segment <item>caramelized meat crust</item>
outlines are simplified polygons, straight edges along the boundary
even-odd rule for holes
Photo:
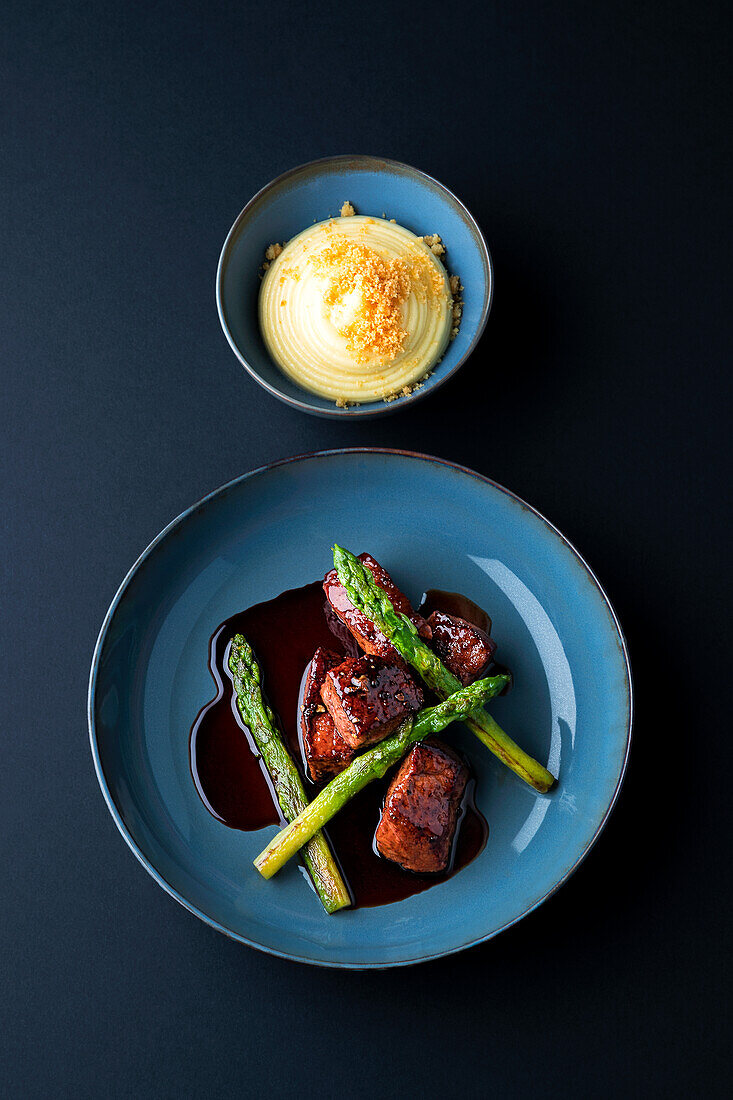
[[[465,620],[441,611],[435,611],[427,618],[432,632],[431,647],[447,668],[466,686],[482,676],[486,671],[492,660],[497,647],[492,638],[480,628]]]
[[[320,646],[316,651],[304,675],[305,680],[301,702],[300,725],[303,748],[310,776],[316,782],[333,777],[347,766],[354,754],[340,736],[331,717],[321,700],[321,688],[328,671],[341,663],[342,657]]]
[[[413,746],[389,788],[380,822],[375,837],[377,848],[382,855],[410,871],[422,873],[438,873],[448,868],[461,803],[470,773],[462,760],[439,740],[430,739]]]
[[[423,700],[422,691],[402,668],[373,656],[363,656],[358,658],[348,658],[327,672],[321,690],[321,698],[334,722],[337,732],[351,749],[357,749],[381,740],[390,733],[407,717],[419,709]]]

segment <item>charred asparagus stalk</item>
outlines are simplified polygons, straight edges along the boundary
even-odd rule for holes
[[[480,680],[465,688],[461,688],[438,706],[423,709],[414,719],[406,719],[394,734],[353,760],[343,772],[336,776],[292,822],[278,833],[253,863],[264,878],[270,878],[356,794],[373,780],[382,778],[388,769],[398,762],[405,754],[410,745],[440,731],[453,721],[464,718],[491,697],[499,693],[509,681],[509,676],[501,675]]]
[[[295,819],[309,804],[300,775],[280,734],[274,714],[264,701],[261,688],[261,673],[251,647],[242,635],[238,634],[232,639],[228,664],[232,674],[238,709],[251,734],[268,770],[283,814],[288,821]],[[323,834],[314,830],[303,850],[303,859],[318,895],[326,911],[332,913],[351,904],[351,898],[326,839]]]
[[[416,669],[424,681],[440,698],[444,699],[461,689],[460,682],[420,638],[414,625],[407,617],[396,610],[387,594],[376,582],[370,570],[356,557],[336,544],[334,548],[334,563],[339,577],[353,605],[367,616],[387,638],[405,660]],[[466,719],[466,723],[475,735],[506,765],[533,788],[543,793],[548,791],[556,781],[550,772],[518,746],[486,711],[479,710]]]

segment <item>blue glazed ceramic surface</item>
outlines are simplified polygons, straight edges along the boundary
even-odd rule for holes
[[[397,162],[364,156],[340,156],[317,161],[296,168],[267,185],[246,206],[233,225],[222,250],[217,275],[217,303],[222,327],[234,352],[248,372],[273,395],[312,415],[335,417],[366,417],[393,412],[433,391],[462,365],[477,343],[488,317],[493,290],[493,278],[490,256],[482,234],[468,211],[450,191],[422,172]],[[260,334],[257,316],[260,268],[268,244],[288,240],[310,225],[336,215],[347,198],[361,214],[390,217],[419,235],[438,233],[448,246],[447,264],[450,272],[460,275],[463,286],[463,313],[459,333],[426,384],[413,394],[387,404],[381,401],[341,410],[332,402],[303,390],[283,374],[268,355]]]
[[[625,646],[616,617],[597,581],[574,549],[548,522],[512,494],[470,471],[424,456],[388,451],[351,450],[319,453],[262,468],[219,489],[171,523],[143,554],[123,583],[104,622],[93,661],[89,697],[90,739],[100,783],[115,821],[133,851],[161,885],[202,919],[241,941],[273,953],[311,963],[360,968],[399,965],[440,956],[487,939],[535,908],[570,874],[598,835],[618,792],[628,752],[631,723],[631,681]],[[242,833],[225,827],[205,810],[190,776],[188,734],[198,710],[216,693],[207,665],[209,638],[219,623],[240,609],[321,577],[330,566],[332,542],[376,555],[414,602],[428,586],[461,591],[490,611],[499,658],[515,672],[514,690],[491,704],[494,715],[518,742],[560,776],[557,788],[548,796],[537,795],[505,769],[462,727],[454,726],[449,738],[469,755],[477,776],[477,803],[491,826],[487,847],[476,860],[450,880],[397,904],[327,916],[294,863],[268,883],[255,872],[251,862],[275,830]]]

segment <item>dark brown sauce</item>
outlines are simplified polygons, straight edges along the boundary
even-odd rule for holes
[[[199,715],[191,732],[191,766],[196,786],[207,808],[228,826],[249,832],[282,821],[279,806],[270,789],[266,770],[256,756],[249,734],[236,709],[232,683],[227,666],[228,647],[232,636],[238,632],[244,634],[256,653],[263,672],[268,701],[280,720],[283,731],[296,759],[301,760],[297,731],[298,700],[302,673],[319,644],[341,652],[342,648],[329,630],[323,612],[323,594],[319,582],[303,588],[285,592],[275,599],[256,605],[224,622],[211,639],[209,665],[220,693]]]
[[[491,634],[491,620],[486,611],[467,597],[459,593],[433,589],[429,589],[423,595],[418,611],[425,619],[435,610],[464,619],[473,624],[486,633]]]
[[[243,633],[252,645],[263,672],[267,699],[280,720],[285,739],[303,772],[298,716],[302,675],[318,645],[346,654],[355,652],[353,639],[329,628],[333,619],[325,614],[321,582],[295,589],[233,616],[219,627],[211,639],[210,666],[219,694],[201,711],[191,731],[191,770],[201,798],[211,813],[226,825],[248,831],[283,822],[266,773],[254,751],[250,736],[235,709],[232,684],[226,665],[230,638],[237,632]],[[345,806],[326,829],[357,907],[381,905],[407,898],[449,878],[473,860],[485,846],[489,828],[473,802],[473,781],[467,788],[449,870],[437,875],[421,875],[405,871],[375,852],[373,839],[391,773],[382,781],[371,784]],[[319,788],[305,778],[306,789],[314,796]]]

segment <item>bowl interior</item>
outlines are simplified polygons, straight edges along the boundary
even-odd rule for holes
[[[623,645],[611,608],[580,558],[542,518],[495,485],[439,461],[394,453],[353,451],[312,456],[279,464],[225,487],[186,514],[146,554],[127,581],[102,632],[90,693],[92,739],[102,786],[121,831],[157,881],[207,921],[265,950],[313,962],[356,967],[393,965],[453,951],[491,935],[533,908],[564,879],[588,848],[612,804],[625,763],[630,724],[630,687]],[[268,883],[253,870],[252,861],[275,831],[270,828],[247,834],[225,827],[206,810],[194,786],[189,765],[189,729],[198,711],[216,693],[207,662],[210,635],[225,618],[245,607],[321,577],[330,565],[334,538],[357,551],[368,549],[382,561],[413,602],[427,586],[465,592],[491,613],[500,658],[516,676],[512,692],[491,704],[497,720],[560,778],[550,797],[537,794],[499,764],[462,726],[444,735],[467,754],[477,776],[476,799],[491,828],[487,846],[476,860],[450,880],[396,904],[326,916],[293,862]],[[369,493],[343,494],[343,484],[369,485]],[[336,518],[331,507],[336,496],[344,502]]]
[[[270,392],[310,413],[329,416],[364,415],[386,412],[435,388],[464,361],[483,325],[491,296],[491,272],[480,233],[460,203],[435,181],[406,166],[369,158],[338,157],[299,167],[273,183],[257,196],[236,222],[223,248],[217,281],[220,317],[227,337],[249,372]],[[446,243],[448,269],[462,278],[464,308],[460,330],[424,387],[411,396],[388,404],[379,401],[348,409],[337,409],[332,402],[303,390],[283,374],[269,356],[260,334],[257,313],[260,267],[268,244],[287,241],[312,223],[337,215],[344,201],[350,200],[360,214],[390,217],[419,235],[438,233]]]

